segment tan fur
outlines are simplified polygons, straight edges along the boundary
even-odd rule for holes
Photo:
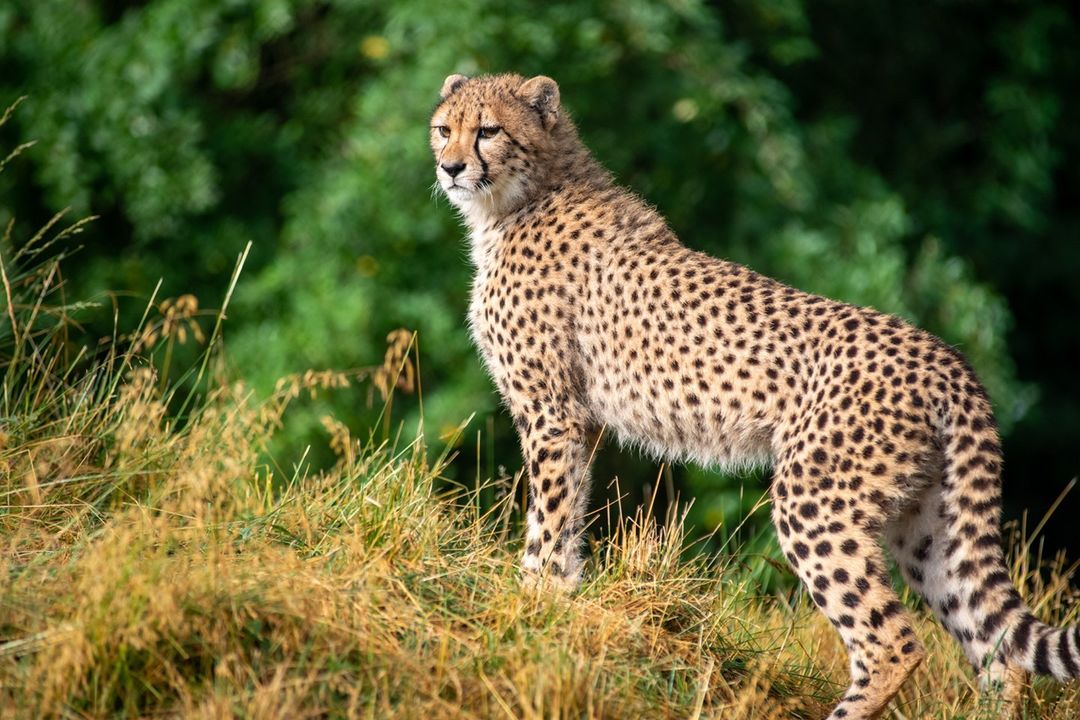
[[[1012,698],[1026,669],[1066,678],[1078,675],[1080,648],[1075,630],[1049,628],[1034,619],[1007,578],[999,539],[1000,448],[989,399],[962,355],[933,336],[887,315],[800,292],[738,265],[686,249],[653,208],[618,186],[582,145],[552,79],[502,75],[472,79],[448,78],[430,124],[437,179],[468,227],[475,274],[468,317],[473,337],[520,433],[531,495],[523,566],[527,577],[571,587],[578,583],[591,439],[601,427],[656,457],[731,466],[770,462],[775,470],[770,492],[780,545],[819,608],[833,621],[850,655],[852,684],[830,717],[863,718],[877,715],[925,655],[892,585],[881,544],[886,542],[903,574],[962,645],[987,686],[1003,684]]]

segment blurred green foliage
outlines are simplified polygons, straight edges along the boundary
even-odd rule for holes
[[[0,105],[28,95],[2,145],[37,139],[29,160],[0,176],[1,218],[33,226],[60,207],[101,217],[87,232],[70,291],[81,297],[115,290],[120,317],[137,316],[160,277],[165,297],[193,291],[206,306],[219,302],[236,256],[249,240],[254,247],[231,310],[226,335],[231,370],[264,391],[288,372],[377,364],[387,332],[401,326],[419,330],[425,428],[434,435],[474,413],[484,419],[498,403],[462,324],[469,277],[463,235],[448,204],[433,195],[426,124],[444,75],[507,71],[555,76],[589,147],[621,180],[657,205],[689,246],[735,259],[801,288],[902,315],[963,349],[989,387],[1006,433],[1027,438],[1015,473],[1045,473],[1050,494],[1078,470],[1071,444],[1049,466],[1030,448],[1080,426],[1079,391],[1065,400],[1072,375],[1059,353],[1080,349],[1071,314],[1080,311],[1078,211],[1063,199],[1077,191],[1077,98],[1080,37],[1075,19],[1058,3],[939,2],[908,4],[814,0],[495,2],[440,3],[420,0],[9,0],[0,7]],[[698,495],[698,519],[709,525],[743,511],[762,489],[741,493],[739,481],[693,470],[675,478]],[[330,403],[356,427],[372,421],[358,390],[321,398],[290,426],[292,449],[326,442],[317,419]],[[509,423],[497,415],[484,452],[462,451],[462,478],[518,462]],[[651,479],[655,470],[631,460],[604,457],[598,478]],[[88,328],[107,335],[114,312],[86,318]],[[1022,381],[1013,362],[1025,358]],[[1054,338],[1040,334],[1056,321]]]

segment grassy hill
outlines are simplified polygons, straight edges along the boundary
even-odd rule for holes
[[[274,396],[257,402],[243,384],[218,379],[215,329],[198,373],[209,392],[197,400],[157,373],[139,354],[192,334],[190,298],[164,304],[162,318],[103,344],[92,355],[68,342],[72,305],[50,304],[59,276],[56,263],[5,258],[2,345],[4,369],[0,445],[0,717],[101,717],[105,716],[451,718],[820,718],[847,684],[846,658],[834,632],[800,592],[769,595],[757,584],[759,556],[689,554],[682,518],[652,519],[646,508],[620,520],[616,534],[593,545],[588,579],[579,593],[568,597],[523,590],[517,574],[521,482],[505,476],[448,492],[434,490],[449,455],[412,438],[375,431],[359,439],[334,418],[324,418],[328,443],[340,460],[326,473],[275,467],[264,450],[289,419],[288,406],[357,380],[334,372],[313,372],[282,379]],[[918,628],[931,656],[895,702],[890,718],[993,717],[995,709],[980,705],[971,674],[950,639],[922,612]],[[1044,567],[1022,542],[1012,573],[1042,615],[1051,620],[1075,617],[1075,603],[1061,559]],[[412,380],[408,333],[394,336],[384,364],[363,374],[386,403]],[[1080,689],[1039,681],[1025,706],[1028,717],[1073,718],[1080,712]],[[498,501],[481,512],[480,488]]]

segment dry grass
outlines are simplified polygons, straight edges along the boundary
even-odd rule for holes
[[[571,598],[523,591],[516,570],[520,489],[510,477],[490,481],[497,503],[481,511],[479,489],[436,493],[447,459],[421,442],[358,440],[334,417],[323,420],[339,463],[327,472],[283,474],[267,464],[263,449],[287,420],[289,403],[357,381],[358,376],[314,371],[282,380],[272,398],[256,402],[243,385],[215,379],[213,360],[221,317],[207,338],[192,328],[194,299],[152,305],[140,329],[100,347],[93,359],[67,342],[71,308],[58,300],[59,265],[4,254],[0,365],[4,374],[0,412],[0,717],[103,717],[107,716],[453,718],[821,718],[846,684],[846,660],[833,630],[801,596],[763,595],[747,565],[765,560],[688,555],[681,517],[658,524],[640,512],[622,523],[616,535],[595,545],[587,585]],[[953,643],[922,614],[919,629],[931,656],[891,709],[890,718],[992,717],[993,708],[980,708],[971,675]],[[1044,566],[1017,532],[1015,574],[1044,618],[1075,620],[1076,598],[1061,558]],[[204,339],[209,345],[195,385],[206,393],[201,401],[158,375],[136,353],[154,343]],[[385,402],[414,383],[407,334],[393,336],[385,363],[365,374]],[[1028,717],[1073,718],[1080,712],[1079,689],[1038,682],[1025,707]]]
[[[287,404],[351,381],[336,373],[310,373],[285,379],[272,399],[256,404],[241,384],[219,384],[183,424],[171,419],[161,381],[135,355],[108,353],[103,360],[69,373],[57,356],[55,327],[46,338],[21,323],[14,335],[39,338],[19,354],[23,365],[5,403],[8,422],[0,455],[4,550],[0,563],[0,716],[404,717],[708,717],[741,718],[820,717],[846,682],[846,661],[831,627],[802,600],[760,595],[744,563],[725,558],[686,557],[681,518],[659,525],[639,513],[594,549],[594,567],[583,590],[570,598],[523,592],[514,566],[519,544],[514,503],[520,494],[509,477],[494,481],[498,504],[481,513],[477,491],[434,492],[447,455],[434,459],[420,440],[399,444],[359,441],[331,417],[325,421],[339,464],[323,474],[280,477],[265,464],[260,451],[287,419]],[[987,717],[956,647],[931,620],[922,620],[920,629],[932,656],[895,704],[893,718]],[[1074,602],[1060,562],[1041,575],[1029,554],[1015,568],[1046,617],[1066,618]],[[1026,707],[1031,717],[1075,717],[1080,705],[1078,690],[1040,682]],[[391,375],[407,364],[408,336],[398,336],[382,367],[372,372],[384,394],[402,386]]]
[[[110,359],[99,372],[88,372],[66,392],[87,402],[53,407],[54,414],[3,448],[4,538],[0,663],[3,712],[24,716],[189,715],[201,716],[532,717],[710,716],[721,712],[770,717],[819,714],[833,688],[817,674],[790,621],[766,623],[776,601],[753,597],[740,575],[681,558],[681,523],[659,528],[639,516],[601,550],[604,569],[572,600],[524,592],[517,583],[513,480],[497,481],[498,504],[481,513],[476,491],[437,495],[433,490],[447,457],[434,459],[419,440],[397,446],[358,441],[330,417],[325,421],[340,462],[331,471],[309,477],[276,478],[259,453],[282,422],[289,401],[348,381],[337,375],[311,373],[285,380],[271,400],[256,405],[241,385],[220,386],[182,427],[171,424],[155,373],[130,356]],[[394,361],[408,362],[397,347],[374,374],[386,392],[396,384],[384,378]]]

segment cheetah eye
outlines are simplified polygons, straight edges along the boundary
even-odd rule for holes
[[[498,126],[484,126],[479,129],[479,137],[483,139],[489,139],[497,135],[502,129]]]
[[[439,133],[441,137],[446,138],[450,136],[451,132],[449,127],[441,125],[435,128]]]

